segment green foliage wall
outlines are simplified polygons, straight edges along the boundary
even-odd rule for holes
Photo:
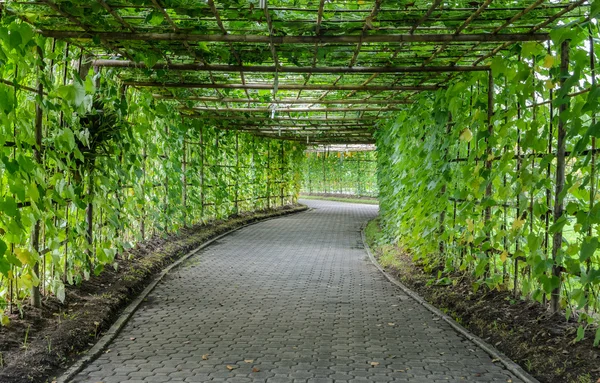
[[[0,26],[0,323],[8,323],[3,309],[10,305],[13,310],[35,289],[65,299],[65,284],[77,283],[113,263],[116,257],[135,244],[152,236],[175,232],[182,227],[226,217],[239,212],[280,206],[296,200],[299,189],[304,146],[286,142],[259,138],[246,134],[215,129],[207,122],[195,119],[182,119],[174,105],[155,101],[149,91],[122,88],[112,71],[95,72],[85,66],[86,57],[79,47],[40,38],[28,25],[6,16]],[[40,134],[36,136],[36,126],[41,126]],[[35,142],[39,135],[41,144]]]
[[[377,196],[378,192],[376,173],[376,152],[372,151],[354,152],[324,151],[326,152],[307,152],[303,170],[302,193],[324,193],[345,194],[365,196]]]
[[[525,43],[491,62],[493,85],[492,115],[488,115],[488,74],[484,72],[462,77],[446,90],[419,96],[411,108],[398,114],[394,120],[381,126],[377,135],[380,206],[384,230],[390,240],[398,243],[431,268],[439,267],[438,283],[451,283],[466,273],[473,278],[475,289],[484,284],[491,288],[513,290],[517,296],[530,298],[545,304],[555,296],[557,305],[569,315],[578,312],[582,325],[578,337],[583,336],[585,328],[600,308],[600,258],[598,237],[600,232],[600,208],[598,192],[598,154],[596,139],[600,134],[597,112],[600,100],[600,93],[592,67],[599,58],[598,30],[595,23],[583,23],[584,28],[572,27],[557,30],[553,35],[553,44]],[[557,195],[557,149],[560,125],[565,129],[565,187]],[[569,70],[561,69],[561,46],[565,40],[570,53]],[[555,218],[557,201],[565,207]],[[553,246],[553,235],[558,237],[558,246]],[[600,331],[596,336],[596,342],[600,342]]]

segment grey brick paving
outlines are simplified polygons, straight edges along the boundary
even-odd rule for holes
[[[368,260],[361,242],[359,229],[362,222],[376,215],[377,206],[315,201],[303,201],[316,210],[253,225],[224,238],[193,257],[161,282],[105,353],[80,373],[73,382],[234,382],[303,383],[380,382],[521,382],[500,365],[493,363],[489,356],[386,280]]]

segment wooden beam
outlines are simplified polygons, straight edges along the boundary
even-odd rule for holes
[[[166,95],[154,94],[153,96],[158,99],[169,100],[176,100],[181,102],[192,101],[226,103],[235,103],[268,104],[294,104],[339,105],[358,105],[362,104],[369,105],[404,105],[402,104],[409,105],[414,103],[408,100],[373,99],[351,99],[329,100],[320,100],[312,98],[308,99],[284,98],[282,99],[266,101],[258,99],[232,98],[206,97],[178,97],[170,95]]]
[[[323,108],[283,108],[275,109],[276,113],[313,112],[375,112],[398,111],[405,110],[400,108],[346,108],[327,107]],[[273,109],[269,108],[221,108],[221,109],[202,107],[194,107],[192,108],[182,107],[183,110],[190,110],[203,112],[230,113],[271,113]]]
[[[369,120],[374,121],[379,119],[375,117],[358,117],[353,118],[327,117],[298,117],[292,118],[279,116],[275,115],[274,118],[253,116],[247,118],[243,116],[218,116],[207,114],[182,114],[182,117],[187,118],[200,118],[208,120],[235,120],[266,121],[276,120],[299,121],[307,121],[324,122],[333,121],[337,122],[342,121],[352,121],[352,122]]]
[[[370,91],[399,91],[403,90],[414,91],[433,91],[442,88],[437,85],[403,86],[349,85],[308,84],[307,85],[299,84],[280,84],[278,87],[279,90],[344,90]],[[184,88],[191,89],[258,89],[273,90],[274,84],[219,84],[183,82],[173,83],[166,83],[154,81],[124,81],[123,84],[127,86],[138,87]]]
[[[227,65],[206,65],[197,63],[179,64],[157,63],[150,68],[146,64],[127,60],[113,60],[101,59],[92,61],[92,66],[99,67],[106,67],[181,71],[203,71],[226,72],[246,72],[269,73],[281,72],[282,73],[355,73],[359,74],[370,73],[397,73],[462,72],[488,71],[490,66],[395,66],[373,67],[301,67],[283,66],[277,67],[273,66]]]
[[[395,43],[406,42],[410,43],[417,42],[431,43],[452,42],[512,42],[535,41],[546,41],[550,39],[549,33],[526,33],[480,34],[418,34],[414,35],[408,34],[367,35],[363,37],[359,35],[325,36],[290,36],[236,35],[229,34],[225,35],[209,35],[182,33],[141,33],[119,32],[73,31],[50,30],[40,30],[39,33],[46,37],[57,38],[89,39],[98,38],[105,40],[130,41],[175,41],[216,42],[251,43],[268,44],[272,38],[274,44],[291,44],[340,43],[355,44],[362,40],[363,43]]]

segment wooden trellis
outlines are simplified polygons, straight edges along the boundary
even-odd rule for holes
[[[142,4],[128,0],[93,0],[76,3],[56,0],[18,1],[0,1],[0,12],[14,15],[36,26],[42,35],[85,47],[92,66],[118,68],[126,86],[154,88],[155,97],[180,103],[184,117],[208,120],[220,128],[249,131],[257,135],[311,143],[372,143],[375,123],[411,101],[415,94],[440,89],[463,72],[488,71],[490,59],[519,42],[548,40],[551,28],[586,14],[587,0],[548,2],[542,0],[514,2],[509,6],[488,0],[481,2],[461,1],[450,6],[441,0],[411,2],[383,0],[330,2],[323,0],[270,0],[261,9],[258,1],[212,0],[190,4],[178,0],[167,2],[155,0]],[[295,122],[310,120],[318,115],[318,130]],[[339,120],[365,120],[358,126],[340,126]],[[251,126],[249,120],[265,120],[265,125]],[[287,116],[292,124],[284,123],[280,116]],[[235,103],[247,104],[244,108],[231,107]],[[2,83],[13,83],[1,78]]]

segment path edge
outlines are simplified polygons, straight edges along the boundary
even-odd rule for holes
[[[515,362],[479,337],[473,334],[468,330],[453,319],[434,306],[430,304],[418,294],[407,287],[396,278],[386,272],[375,258],[366,240],[365,231],[366,226],[372,220],[367,220],[361,227],[361,238],[365,249],[373,265],[392,283],[398,287],[406,294],[423,306],[429,311],[439,317],[448,324],[456,331],[484,351],[494,359],[496,359],[502,363],[508,371],[512,372],[517,377],[527,383],[541,383],[528,373],[520,366]]]
[[[200,251],[209,246],[220,239],[240,230],[256,224],[290,215],[295,214],[302,213],[313,210],[306,205],[302,205],[305,209],[296,210],[273,216],[267,217],[250,222],[219,235],[206,241],[177,260],[168,266],[153,279],[148,285],[134,300],[130,302],[120,314],[118,318],[111,326],[85,355],[79,359],[56,379],[51,381],[54,383],[68,383],[88,365],[100,356],[111,342],[115,339],[131,318],[146,298],[170,271],[177,267]]]

